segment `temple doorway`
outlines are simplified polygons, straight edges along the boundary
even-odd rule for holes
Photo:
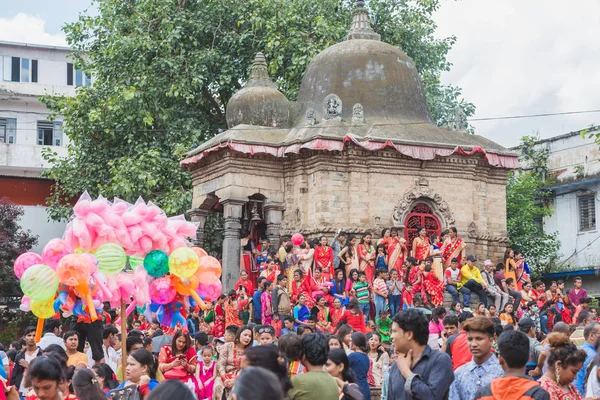
[[[441,230],[441,226],[438,218],[433,213],[431,207],[424,203],[417,203],[412,208],[406,218],[405,223],[404,235],[407,242],[408,246],[412,246],[413,239],[418,236],[417,227],[424,226],[427,232],[427,237],[434,233],[440,236]]]

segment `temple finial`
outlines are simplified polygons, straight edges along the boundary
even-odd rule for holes
[[[348,35],[346,36],[346,40],[359,39],[375,40],[380,41],[380,35],[375,32],[371,26],[369,17],[367,9],[365,7],[365,0],[356,0],[356,5],[355,9],[353,13],[353,20]]]
[[[252,66],[252,70],[248,81],[244,87],[263,86],[276,87],[277,85],[269,78],[266,59],[263,53],[259,51],[255,57]]]

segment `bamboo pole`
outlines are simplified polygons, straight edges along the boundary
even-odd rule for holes
[[[123,377],[124,381],[126,376],[125,372],[127,364],[127,357],[128,357],[126,348],[127,328],[126,305],[125,301],[123,298],[121,301],[120,313],[121,325],[121,340],[122,362],[122,367]]]

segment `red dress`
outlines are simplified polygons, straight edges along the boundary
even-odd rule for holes
[[[321,267],[322,271],[322,276],[327,280],[331,279],[333,275],[333,251],[331,247],[327,246],[315,246],[314,259],[316,266]]]
[[[215,317],[214,324],[212,332],[213,337],[218,338],[223,337],[225,333],[225,327],[226,329],[225,320],[225,314],[223,306],[217,304],[214,311]]]
[[[429,240],[426,236],[422,241],[420,237],[416,237],[413,241],[415,250],[414,253],[414,258],[420,261],[424,260],[426,258],[430,255],[430,245]]]
[[[358,315],[354,315],[350,310],[346,310],[343,315],[341,319],[347,323],[354,331],[357,331],[362,333],[366,333],[366,329],[365,320],[364,314],[360,311]]]
[[[375,272],[375,264],[374,266],[376,256],[375,249],[373,245],[358,244],[357,248],[357,252],[359,257],[359,271],[364,271],[366,275],[367,281],[371,284],[373,280]],[[368,262],[363,259],[364,257]]]
[[[306,299],[305,304],[309,309],[315,304],[312,297],[312,290],[310,284],[308,280],[310,278],[305,276],[299,284],[296,280],[292,282],[292,292],[291,301],[294,305],[296,303],[299,295],[303,293]]]
[[[177,379],[184,383],[191,379],[195,386],[197,395],[200,393],[195,374],[188,372],[184,366],[174,367],[162,373],[165,379]],[[167,364],[173,362],[180,357],[173,355],[171,345],[164,345],[161,349],[158,357],[159,363]],[[188,364],[197,366],[198,362],[197,355],[195,350],[192,346],[183,354]]]
[[[431,297],[431,301],[434,306],[439,306],[443,305],[444,299],[444,284],[432,271],[428,273],[423,273],[422,290],[422,298],[425,305],[427,305],[428,301],[426,294],[428,293]]]
[[[339,323],[343,316],[346,310],[343,306],[338,309],[333,308],[330,310],[330,314],[332,329],[332,333],[334,333],[337,328],[338,323]]]
[[[247,296],[252,297],[254,293],[254,286],[253,282],[248,279],[244,281],[240,279],[235,284],[234,289],[237,291],[240,285],[244,286],[246,290]]]

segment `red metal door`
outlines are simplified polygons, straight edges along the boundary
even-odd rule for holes
[[[439,221],[435,216],[429,206],[423,203],[417,203],[411,210],[406,219],[405,224],[404,235],[408,246],[412,246],[413,239],[418,236],[417,227],[422,226],[426,228],[428,238],[431,234],[435,233],[439,236],[441,232],[441,229]]]

